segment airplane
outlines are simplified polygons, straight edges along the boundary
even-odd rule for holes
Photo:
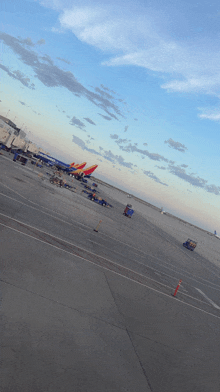
[[[84,169],[78,168],[78,169],[71,172],[69,174],[74,176],[76,179],[89,178],[90,178],[91,174],[95,171],[98,166],[99,165],[94,165],[90,167],[83,170]]]
[[[73,161],[71,164],[67,164],[61,161],[46,154],[41,152],[37,153],[39,154],[35,154],[35,157],[42,160],[43,161],[50,166],[56,166],[64,171],[68,172],[68,173],[74,170],[74,171],[78,169],[82,169],[86,166],[86,162],[84,162],[80,164],[75,164]]]
[[[55,166],[71,175],[74,175],[76,179],[81,179],[84,177],[89,178],[94,171],[98,166],[99,165],[94,165],[86,169],[83,168],[86,166],[86,162],[84,162],[80,164],[75,164],[73,161],[71,164],[67,164],[56,159],[42,152],[37,153],[39,154],[35,154],[35,157],[42,160],[50,166]]]

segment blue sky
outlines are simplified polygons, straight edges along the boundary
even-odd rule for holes
[[[220,230],[219,218],[220,182],[219,178],[220,124],[220,64],[219,59],[220,7],[217,2],[165,1],[92,1],[48,0],[40,1],[23,0],[5,2],[0,21],[0,74],[1,78],[0,97],[0,113],[7,116],[27,132],[30,139],[42,145],[53,155],[67,162],[78,162],[87,161],[89,166],[96,163],[100,166],[96,172],[98,177],[142,198],[210,231]]]

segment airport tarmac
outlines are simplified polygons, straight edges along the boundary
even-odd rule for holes
[[[207,232],[169,216],[161,215],[157,209],[126,198],[125,194],[101,184],[97,188],[102,195],[114,208],[105,208],[89,200],[82,192],[83,186],[74,179],[69,180],[73,186],[73,191],[57,187],[49,183],[50,171],[46,166],[40,169],[30,164],[23,166],[18,162],[13,162],[13,155],[4,152],[0,157],[0,220],[2,323],[1,332],[1,392],[59,392],[119,392],[123,391],[136,392],[148,391],[157,392],[220,392],[220,273],[219,240]],[[181,245],[190,236],[195,237],[199,245],[193,253]],[[128,200],[134,206],[135,212],[130,220],[122,214]],[[171,296],[181,278],[182,282],[176,297]],[[98,233],[94,231],[101,219]]]

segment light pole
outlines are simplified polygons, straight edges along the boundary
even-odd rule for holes
[[[8,114],[10,111],[10,109],[9,109],[6,115],[6,119],[8,115]]]

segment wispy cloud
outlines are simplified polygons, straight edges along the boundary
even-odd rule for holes
[[[206,119],[219,122],[220,120],[220,107],[218,107],[214,109],[206,108],[198,108],[201,113],[197,116],[202,119]]]
[[[97,125],[89,118],[84,118],[84,120],[85,120],[89,123],[93,125]]]
[[[169,185],[165,183],[160,180],[153,172],[149,171],[143,171],[143,173],[154,181],[161,184],[162,185],[167,186]]]
[[[120,137],[116,134],[112,135],[114,134],[110,134],[110,138],[113,139],[118,139]]]
[[[5,66],[0,64],[0,69],[1,69],[7,73],[10,77],[17,80],[23,84],[26,87],[33,90],[35,89],[35,87],[34,83],[31,83],[30,78],[26,76],[20,71],[18,70],[12,71],[11,72],[9,68]]]
[[[157,161],[162,161],[171,163],[172,162],[163,156],[157,153],[152,153],[147,150],[144,150],[137,147],[135,142],[133,146],[130,142],[129,144],[125,146],[121,145],[120,144],[117,140],[116,142],[118,143],[119,147],[122,151],[129,152],[135,152],[148,157],[149,159]],[[127,139],[120,139],[122,142],[120,143],[124,143],[125,142],[123,141]]]
[[[74,116],[73,116],[70,122],[70,125],[76,126],[78,128],[86,132],[84,128],[85,128],[85,124],[78,119]]]
[[[155,165],[157,166],[154,166],[162,170],[166,170],[166,167],[162,166]]]
[[[183,144],[179,143],[181,142],[176,142],[171,138],[164,142],[164,143],[169,145],[169,147],[170,147],[177,150],[181,152],[185,152],[187,149],[187,147]]]
[[[63,62],[64,62],[69,65],[71,64],[71,62],[63,58],[57,57],[57,59]]]
[[[103,115],[104,114],[97,113],[106,120],[110,121],[113,119],[111,117]]]
[[[33,47],[37,45],[43,45],[45,44],[45,40],[43,38],[39,40],[35,43],[34,43],[30,37],[28,37],[24,39],[23,39],[19,37],[19,42],[24,45],[28,46]]]
[[[210,193],[214,193],[216,195],[220,195],[220,186],[217,186],[212,184],[208,185],[208,181],[198,176],[197,177],[192,173],[187,174],[185,169],[182,167],[180,167],[184,165],[180,165],[176,166],[172,164],[171,163],[168,167],[168,171],[172,174],[187,182],[196,187],[197,187],[201,188]]]
[[[128,139],[123,139],[120,138],[114,142],[117,143],[119,145],[124,144],[128,142]]]
[[[65,71],[54,65],[52,60],[48,55],[44,55],[42,60],[42,56],[38,56],[37,52],[28,47],[32,46],[30,41],[27,48],[21,40],[4,33],[0,33],[0,38],[19,58],[24,64],[30,67],[35,74],[36,78],[47,87],[61,87],[65,88],[78,97],[83,97],[87,99],[106,113],[105,120],[114,119],[118,120],[118,116],[123,116],[119,106],[115,102],[114,100],[107,98],[98,92],[90,91],[81,84],[70,71]],[[33,84],[29,85],[30,80],[29,78],[25,79],[21,72],[18,76],[19,71],[14,71],[14,75],[7,67],[1,66],[2,69],[7,72],[9,76],[13,77],[21,81],[21,83],[32,88]]]
[[[196,24],[200,19],[200,13],[198,19],[191,20],[192,25],[190,29],[186,27],[187,39],[183,35],[178,40],[179,34],[175,34],[179,21],[184,31],[184,17],[187,25],[189,17],[185,8],[185,15],[177,7],[168,6],[163,10],[163,5],[157,3],[149,8],[148,4],[136,8],[135,3],[125,4],[120,0],[117,4],[117,14],[115,10],[115,3],[103,3],[95,2],[92,6],[85,2],[78,5],[72,6],[61,1],[59,22],[62,28],[71,30],[79,40],[100,49],[111,57],[102,63],[109,66],[133,65],[148,69],[154,72],[158,72],[158,76],[167,74],[167,81],[160,87],[173,92],[190,92],[220,95],[220,76],[218,34],[209,39],[207,35],[211,27],[206,29],[206,34],[192,34],[197,29]]]
[[[73,135],[73,142],[82,148],[82,149],[99,156],[101,156],[107,160],[115,164],[117,164],[116,163],[120,165],[131,169],[133,168],[133,164],[132,162],[128,162],[120,155],[115,154],[110,150],[104,150],[104,148],[100,146],[99,147],[99,151],[89,148],[85,142],[77,136]]]

